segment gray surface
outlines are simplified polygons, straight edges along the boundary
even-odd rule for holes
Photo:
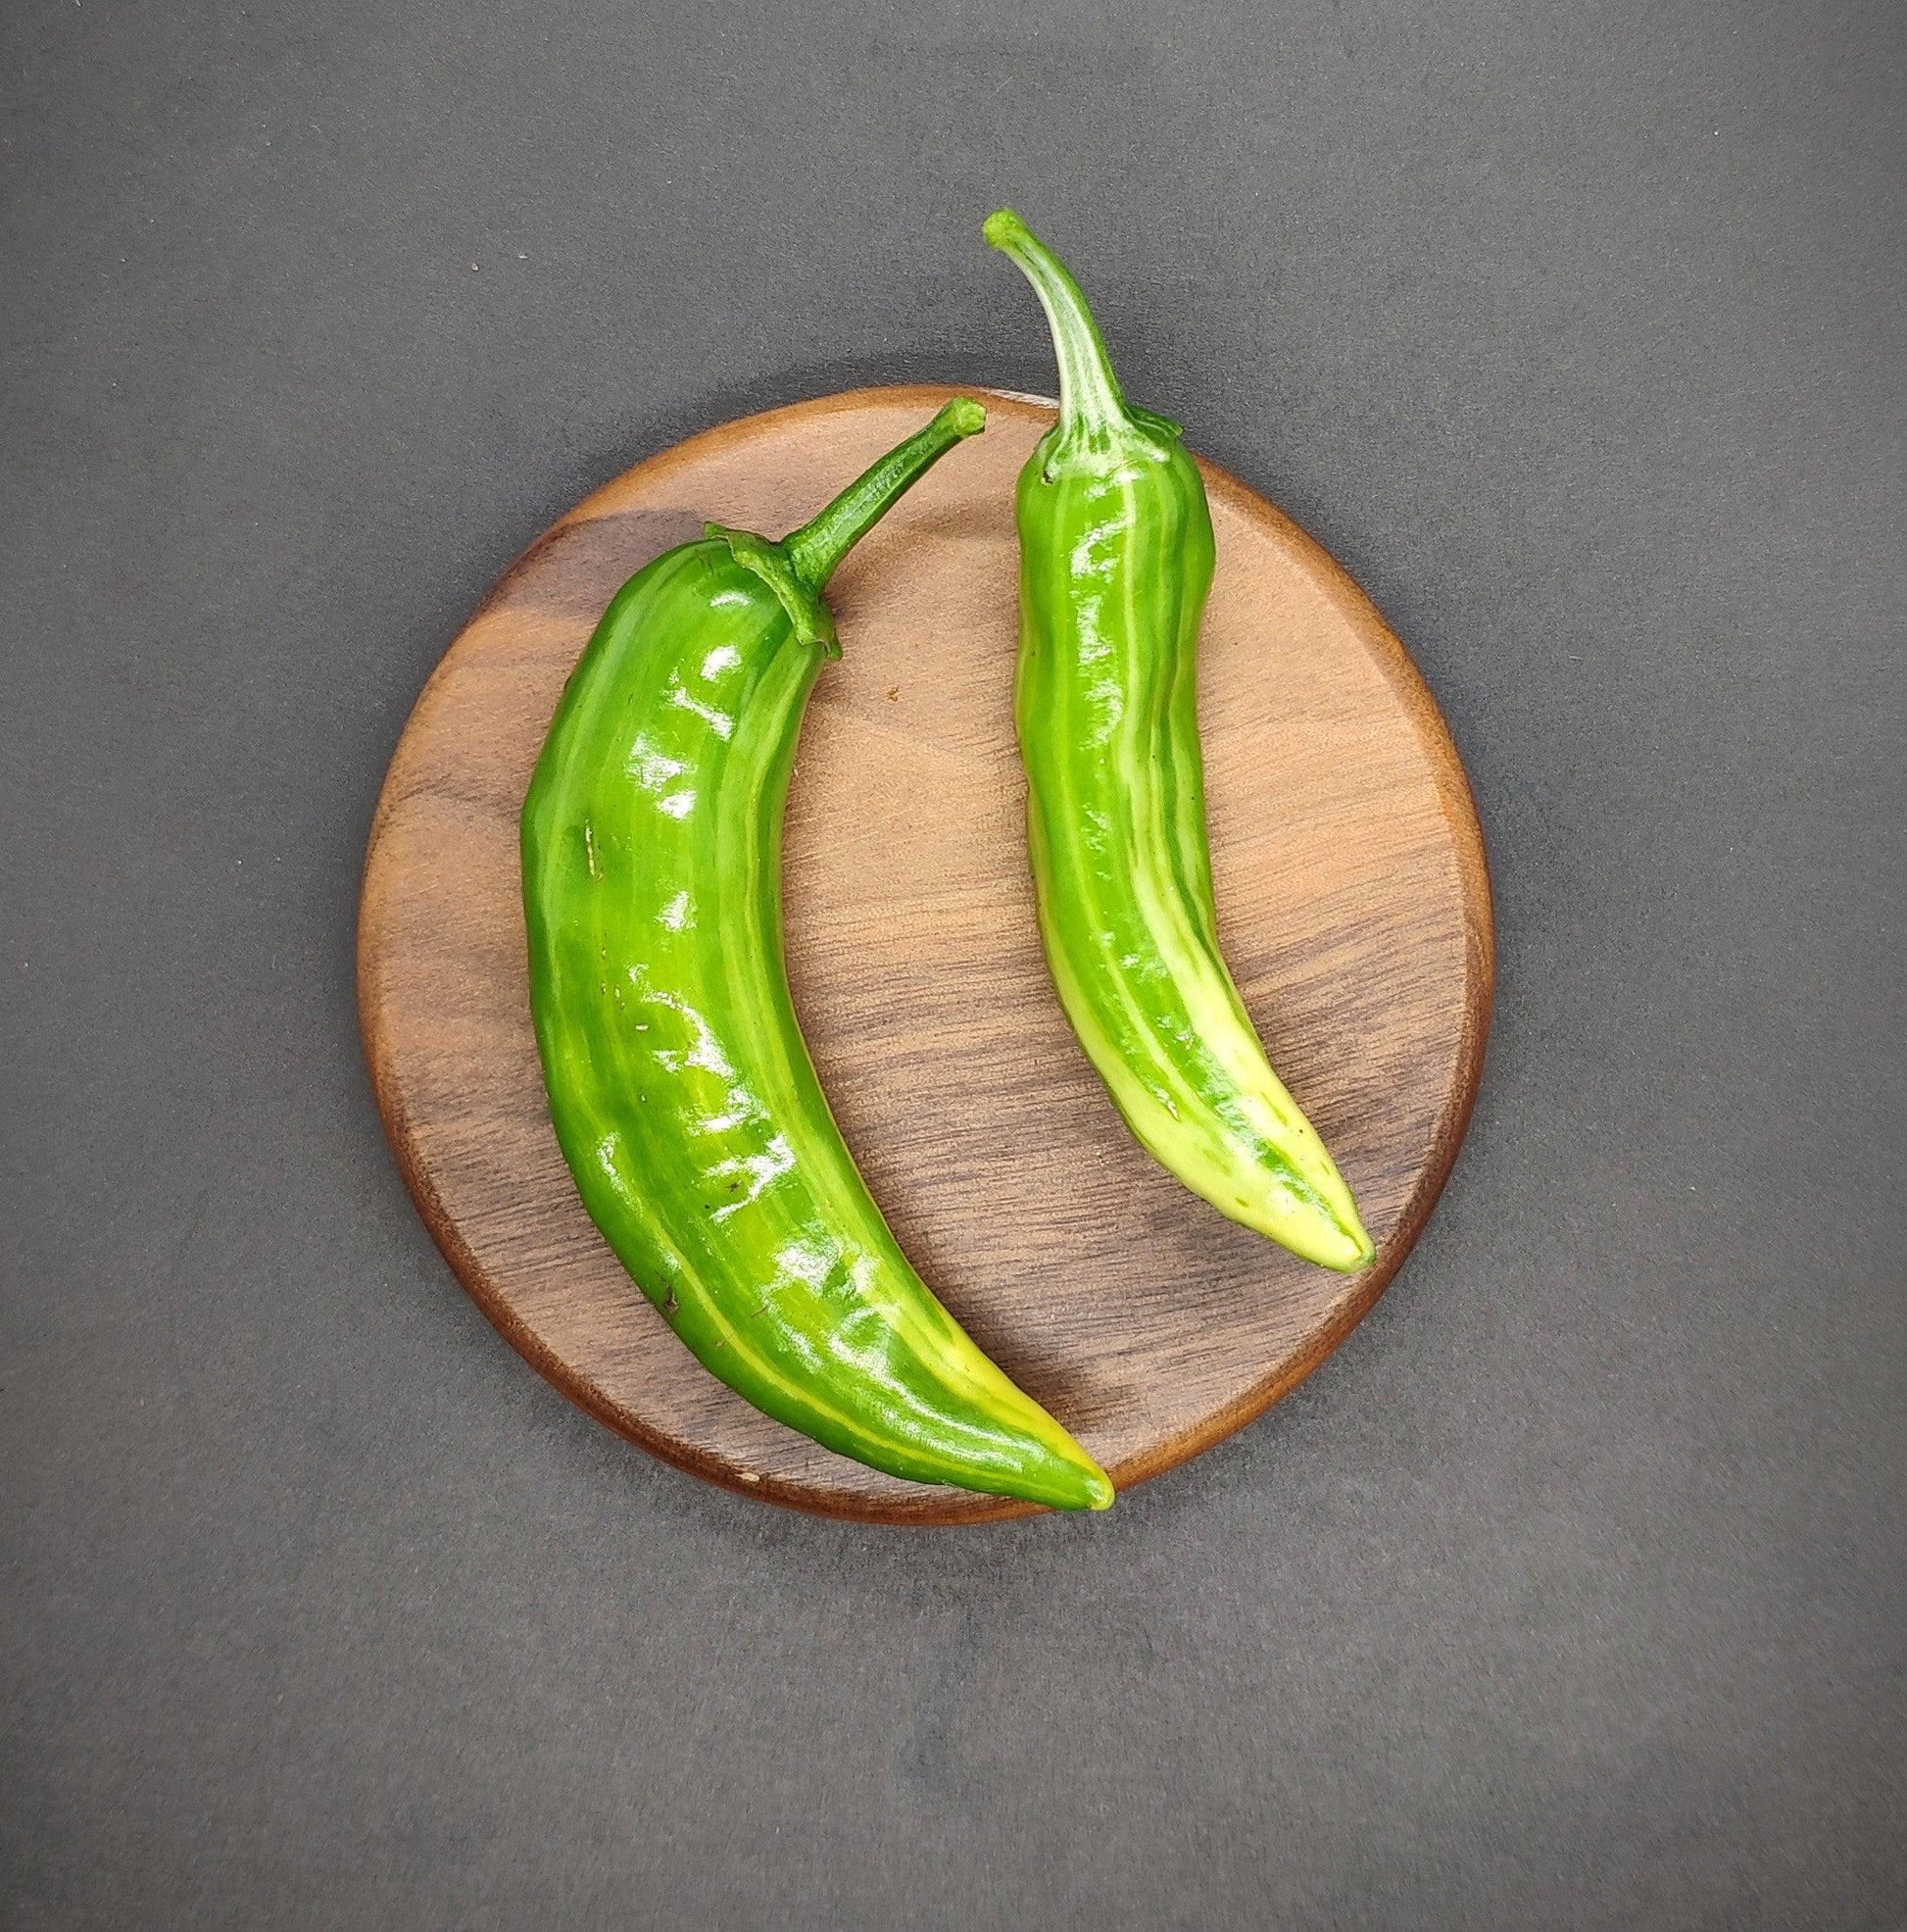
[[[1898,5],[1406,3],[851,7],[16,0],[4,11],[6,698],[0,706],[0,1921],[23,1927],[1896,1926],[1907,1916],[1903,1722],[1903,21]],[[1394,1291],[1337,1359],[1262,1423],[1098,1520],[910,1536],[789,1517],[659,1467],[569,1409],[490,1332],[430,1247],[384,1150],[357,1053],[350,946],[358,869],[377,782],[413,696],[484,585],[559,510],[635,458],[726,416],[859,381],[926,376],[1050,386],[1032,303],[975,227],[1010,197],[1079,264],[1134,391],[1307,523],[1374,593],[1442,699],[1477,786],[1496,870],[1503,980],[1484,1101],[1448,1197]]]

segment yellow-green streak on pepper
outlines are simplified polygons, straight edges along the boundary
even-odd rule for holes
[[[649,564],[613,599],[563,693],[525,801],[520,831],[532,1007],[553,1121],[586,1208],[633,1277],[703,1364],[754,1405],[833,1450],[902,1477],[1018,1497],[1058,1508],[1104,1508],[1113,1500],[1109,1480],[1068,1434],[977,1349],[913,1272],[872,1200],[833,1121],[796,1019],[784,966],[781,930],[781,823],[802,716],[823,658],[840,655],[822,590],[844,554],[939,457],[985,422],[979,405],[961,399],[877,463],[812,521],[780,542],[717,527]]]
[[[1171,1171],[1224,1214],[1310,1260],[1343,1271],[1362,1267],[1374,1254],[1349,1191],[1322,1142],[1268,1063],[1218,949],[1195,694],[1198,631],[1213,566],[1213,533],[1202,480],[1172,422],[1127,405],[1085,299],[1068,272],[1009,209],[988,219],[984,236],[1026,272],[1051,324],[1060,378],[1060,413],[1020,474],[1016,507],[1021,545],[1021,630],[1015,712],[1028,784],[1029,840],[1042,935],[1057,991],[1079,1039],[1136,1138]]]

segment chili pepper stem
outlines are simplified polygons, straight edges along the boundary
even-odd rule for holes
[[[813,591],[820,592],[847,554],[924,472],[959,441],[984,429],[985,411],[977,401],[962,397],[948,403],[926,426],[879,459],[806,524],[783,539],[782,546],[798,576]]]
[[[1008,207],[992,213],[983,225],[983,239],[1012,260],[1030,281],[1046,313],[1057,360],[1060,385],[1060,432],[1071,430],[1105,431],[1130,423],[1132,417],[1100,334],[1081,289],[1061,261],[1033,234],[1021,218]]]

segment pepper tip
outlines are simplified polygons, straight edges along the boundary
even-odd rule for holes
[[[1345,1231],[1345,1246],[1349,1252],[1343,1248],[1332,1258],[1324,1260],[1324,1264],[1339,1272],[1347,1274],[1359,1272],[1376,1260],[1375,1244],[1359,1220],[1353,1218],[1351,1229]]]

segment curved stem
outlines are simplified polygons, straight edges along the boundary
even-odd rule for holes
[[[948,451],[985,426],[985,410],[968,397],[949,402],[928,424],[882,457],[806,524],[781,541],[797,575],[813,591],[821,591],[844,557],[906,491]]]
[[[1002,208],[988,218],[982,229],[985,241],[1008,256],[1029,279],[1047,314],[1058,365],[1060,387],[1060,428],[1109,429],[1130,421],[1132,418],[1100,335],[1082,291],[1061,261],[1034,235],[1014,210]]]

